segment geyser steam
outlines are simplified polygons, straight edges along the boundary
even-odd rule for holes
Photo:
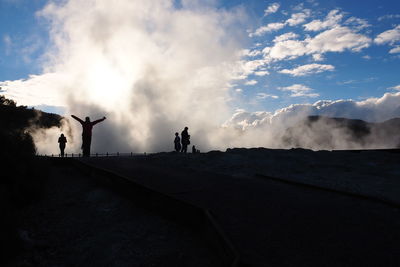
[[[108,120],[94,129],[93,151],[151,151],[170,150],[175,131],[181,131],[183,127],[188,126],[194,142],[204,149],[210,148],[210,129],[217,128],[231,115],[226,101],[229,96],[226,86],[231,77],[230,68],[239,58],[240,43],[234,27],[243,15],[239,9],[231,11],[219,10],[210,5],[199,4],[195,1],[182,1],[179,8],[175,5],[175,1],[143,0],[120,0],[116,1],[102,0],[70,0],[59,3],[51,2],[38,14],[50,20],[50,37],[54,45],[47,55],[48,61],[46,72],[57,73],[65,77],[58,86],[66,98],[67,114],[74,114],[80,117],[90,116],[92,120],[107,116]],[[80,126],[72,122],[75,137],[80,135]],[[75,151],[79,151],[79,142],[75,142]],[[39,146],[39,150],[47,149]]]

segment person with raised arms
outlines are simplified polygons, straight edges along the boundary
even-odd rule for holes
[[[93,126],[105,120],[106,116],[101,119],[96,120],[92,122],[91,122],[89,117],[86,117],[84,121],[76,116],[72,115],[70,116],[82,124],[82,145],[81,147],[83,152],[83,156],[86,157],[90,157],[90,150],[92,134],[92,130]]]

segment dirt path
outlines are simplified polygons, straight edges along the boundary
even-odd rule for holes
[[[46,166],[49,170],[49,177],[46,182],[46,188],[43,198],[38,202],[24,209],[21,213],[20,233],[25,242],[25,249],[16,261],[9,266],[157,266],[214,266],[211,255],[199,236],[192,231],[142,208],[139,203],[133,203],[113,192],[96,184],[94,180],[85,176],[69,165],[62,164],[55,165],[47,162]]]

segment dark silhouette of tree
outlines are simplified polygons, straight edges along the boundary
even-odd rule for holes
[[[15,216],[18,209],[40,197],[41,187],[41,182],[46,171],[38,166],[38,160],[33,157],[36,153],[36,149],[30,131],[31,128],[49,128],[55,126],[60,127],[62,117],[56,114],[50,114],[37,110],[29,109],[25,106],[17,106],[17,102],[0,95],[0,160],[1,164],[0,187],[0,227],[0,245],[2,248],[0,251],[0,266],[4,266],[3,262],[17,253],[21,248],[16,228],[18,219]]]
[[[5,98],[5,96],[4,95],[0,95],[0,105],[4,105],[9,106],[16,107],[16,102],[13,100]]]

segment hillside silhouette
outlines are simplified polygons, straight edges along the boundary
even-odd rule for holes
[[[16,102],[0,95],[0,145],[2,149],[0,151],[1,170],[0,187],[0,210],[1,214],[0,227],[0,235],[1,237],[0,246],[7,249],[0,251],[0,263],[14,254],[19,249],[19,240],[17,232],[17,224],[18,218],[14,215],[18,209],[29,204],[40,196],[42,186],[41,182],[45,173],[38,165],[34,157],[36,152],[36,148],[31,135],[32,129],[57,127],[61,126],[62,115],[52,114],[24,106],[17,106]]]
[[[356,119],[338,118],[334,118],[322,116],[309,116],[292,127],[286,129],[282,136],[282,141],[285,147],[293,147],[306,148],[318,150],[349,149],[359,149],[400,148],[400,118],[395,118],[379,123],[372,123]]]

